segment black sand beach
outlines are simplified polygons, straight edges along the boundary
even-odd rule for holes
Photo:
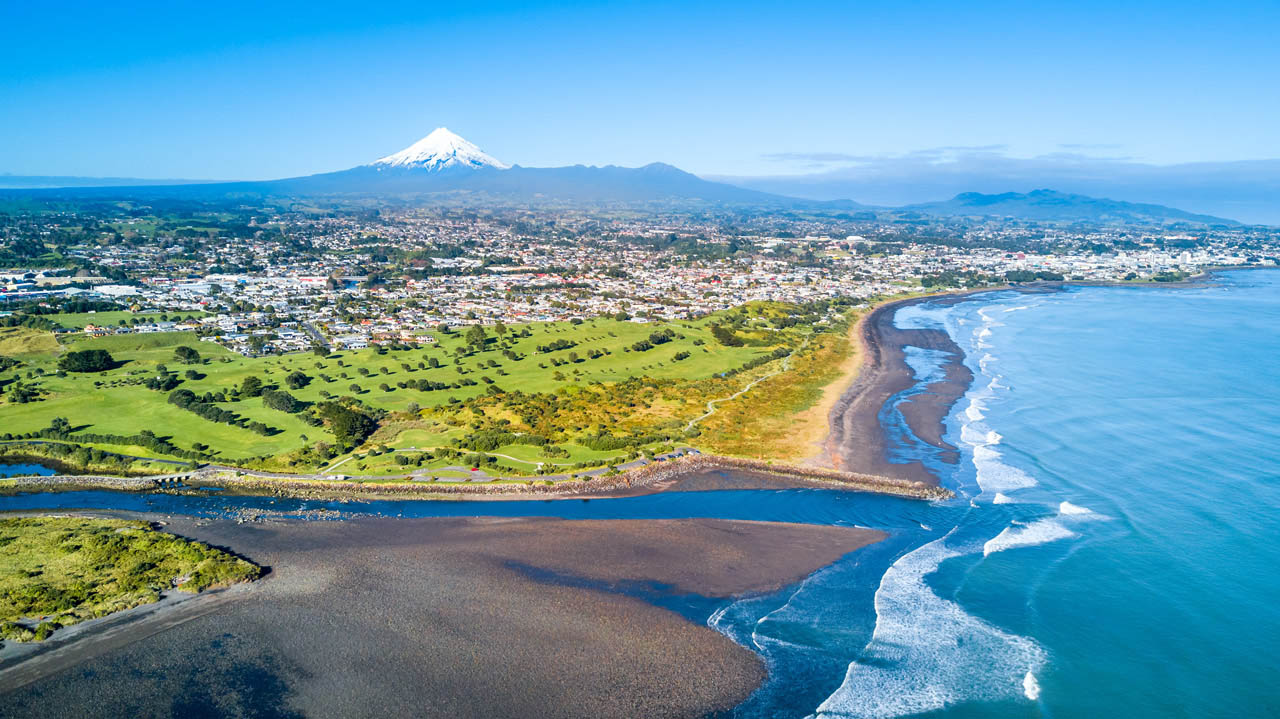
[[[97,632],[18,667],[0,667],[0,714],[6,717],[338,717],[409,716],[506,717],[697,716],[735,706],[760,684],[765,672],[757,656],[712,630],[634,596],[636,587],[651,593],[724,597],[782,587],[883,536],[879,531],[836,527],[715,520],[390,519],[258,523],[173,519],[166,530],[232,549],[271,569],[266,579],[154,613],[113,632]]]
[[[865,363],[859,376],[837,403],[830,414],[831,431],[826,444],[832,463],[837,469],[938,484],[939,480],[918,461],[907,464],[892,463],[887,459],[885,429],[878,420],[878,412],[892,396],[914,385],[914,372],[905,360],[904,346],[909,345],[947,353],[943,379],[928,385],[923,392],[903,402],[899,407],[910,429],[918,438],[943,450],[943,461],[958,462],[956,448],[943,441],[944,421],[952,406],[968,390],[973,374],[963,363],[964,353],[944,331],[932,329],[900,329],[894,325],[894,312],[908,305],[928,301],[964,301],[964,295],[947,298],[925,297],[890,303],[877,308],[862,322],[861,330],[865,351]]]

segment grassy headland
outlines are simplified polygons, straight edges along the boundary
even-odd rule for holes
[[[174,588],[193,593],[258,577],[259,568],[224,551],[154,530],[145,522],[105,519],[39,517],[0,519],[0,638],[19,641],[43,640],[58,628],[158,600],[161,592]]]

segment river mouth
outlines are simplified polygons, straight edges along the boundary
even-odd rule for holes
[[[162,529],[222,547],[243,548],[247,558],[271,570],[264,579],[229,593],[203,614],[203,596],[182,604],[186,616],[160,613],[131,625],[132,637],[105,637],[100,658],[85,657],[19,686],[6,686],[11,667],[0,667],[0,703],[6,717],[60,717],[70,705],[83,717],[170,713],[174,697],[206,696],[214,703],[201,716],[446,716],[514,716],[537,704],[542,717],[624,716],[640,704],[664,716],[696,716],[733,710],[767,678],[760,656],[707,624],[744,597],[785,599],[787,590],[821,567],[859,555],[883,533],[848,526],[710,519],[561,519],[529,517],[383,517],[365,514],[340,521],[308,522],[272,516],[241,522],[201,514],[113,513],[163,523]],[[621,504],[611,514],[655,515],[634,498],[579,503],[584,508]]]

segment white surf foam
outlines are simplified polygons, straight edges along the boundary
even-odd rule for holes
[[[984,557],[993,553],[1021,547],[1035,546],[1077,536],[1077,534],[1053,519],[1041,519],[1024,526],[1011,526],[1004,529],[995,537],[985,543],[983,547]]]
[[[1037,485],[1037,481],[1025,472],[1002,461],[1002,454],[991,446],[986,444],[973,447],[973,463],[976,469],[976,480],[983,493],[1007,492]]]
[[[1007,633],[967,613],[956,603],[937,596],[924,581],[943,561],[960,554],[945,546],[943,537],[902,556],[885,574],[875,595],[876,627],[862,659],[849,665],[843,684],[816,709],[816,718],[881,719],[933,711],[962,701],[1010,699],[1025,693],[1023,685],[1026,674],[1038,670],[1045,662],[1045,652],[1031,639]]]
[[[966,408],[964,413],[967,419],[971,422],[981,421],[985,416],[981,409],[985,409],[977,400],[973,400]],[[967,427],[967,425],[961,428],[963,432]]]
[[[1073,504],[1067,501],[1062,501],[1059,506],[1059,513],[1065,515],[1082,515],[1093,514],[1093,511],[1087,508]]]
[[[1016,502],[1013,499],[1001,492],[997,492],[993,498],[992,503],[995,504],[1010,504]]]
[[[1028,671],[1024,677],[1023,682],[1023,692],[1027,699],[1034,701],[1038,699],[1041,693],[1041,688],[1035,676],[1032,672]]]

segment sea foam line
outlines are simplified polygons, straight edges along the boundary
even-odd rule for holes
[[[942,562],[961,553],[945,546],[946,537],[930,542],[898,559],[884,575],[875,596],[877,621],[873,636],[861,659],[849,665],[843,684],[817,708],[814,718],[882,719],[932,711],[963,701],[1008,699],[1026,695],[1025,678],[1045,664],[1046,654],[1032,639],[1007,633],[965,612],[957,603],[937,596],[924,581]]]

